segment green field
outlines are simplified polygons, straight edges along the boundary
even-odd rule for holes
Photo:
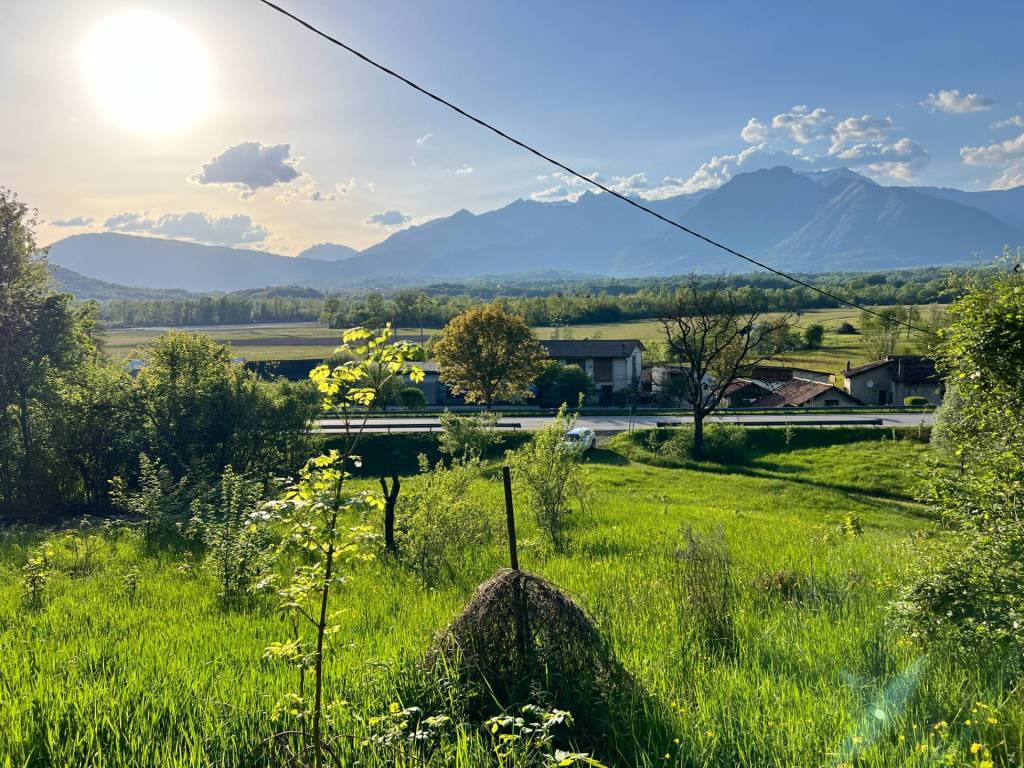
[[[603,723],[599,737],[583,745],[610,765],[689,766],[941,766],[1019,765],[1024,756],[1024,704],[976,669],[960,666],[918,644],[892,620],[892,606],[906,574],[931,546],[938,524],[911,499],[929,448],[909,433],[897,443],[889,432],[799,431],[791,444],[772,435],[739,466],[673,467],[630,462],[623,454],[648,462],[641,439],[617,438],[620,452],[596,450],[587,471],[597,497],[588,515],[574,525],[569,553],[551,553],[524,510],[519,512],[521,565],[560,585],[589,610],[636,684],[637,698]],[[67,553],[40,609],[22,607],[20,569],[41,535],[38,531],[10,531],[0,543],[0,766],[274,766],[259,745],[281,725],[271,721],[272,704],[295,684],[294,671],[263,659],[264,646],[289,634],[268,600],[232,610],[219,607],[211,575],[179,549],[146,550],[128,533],[104,535],[89,568],[72,577]],[[439,712],[437,686],[416,666],[434,636],[506,558],[503,537],[496,533],[488,545],[465,552],[452,574],[425,585],[400,564],[382,559],[359,565],[339,597],[338,632],[328,658],[328,696],[347,765],[422,765],[364,745],[368,717],[386,713],[392,702]],[[677,604],[675,550],[686,527],[724,534],[733,563],[736,640],[732,655],[712,654],[687,631],[688,619]],[[464,722],[439,751],[436,765],[493,765],[489,734],[476,723]],[[501,487],[491,466],[474,484],[473,501],[501,532]],[[138,590],[131,601],[124,584],[132,568],[138,568]],[[779,580],[797,585],[791,593],[772,589]]]
[[[313,324],[303,323],[260,326],[222,326],[203,331],[219,342],[232,345],[233,353],[248,360],[322,359],[330,355],[340,342],[340,331]],[[825,326],[827,332],[822,349],[793,352],[780,362],[807,367],[831,373],[841,371],[848,360],[854,365],[869,361],[861,335],[840,336],[834,330],[843,320],[859,326],[859,313],[849,309],[807,310],[794,319],[799,327],[816,322]],[[637,338],[645,341],[662,338],[661,328],[655,319],[630,322],[574,326],[557,330],[562,338],[570,337],[575,339],[600,338],[608,339]],[[105,343],[106,350],[115,358],[127,359],[139,348],[160,334],[157,330],[109,330]],[[539,326],[535,331],[540,339],[551,339],[557,329]],[[916,349],[911,338],[901,337],[898,351],[904,352]],[[398,334],[419,338],[420,329],[403,328],[396,330]],[[922,311],[926,317],[939,308],[925,306]],[[436,333],[438,329],[424,329],[426,336]]]

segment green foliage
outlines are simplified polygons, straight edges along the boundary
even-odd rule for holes
[[[451,320],[444,328],[432,351],[441,369],[441,379],[455,395],[463,395],[468,403],[482,403],[489,407],[499,400],[513,400],[531,397],[530,385],[538,373],[546,355],[523,318],[509,313],[500,304],[491,304],[470,309]]]
[[[1024,379],[1020,374],[1024,367],[1024,277],[1015,269],[966,276],[962,294],[951,310],[952,323],[942,332],[939,359],[952,391],[949,404],[940,409],[936,431],[937,443],[954,462],[934,466],[927,497],[954,528],[942,557],[923,571],[917,584],[908,591],[903,608],[904,618],[927,640],[946,642],[960,653],[975,655],[995,647],[1018,659],[1024,647],[1024,570],[1021,566],[1024,542]]]
[[[498,443],[501,436],[496,426],[500,421],[500,414],[491,412],[477,413],[464,416],[446,410],[440,417],[440,422],[443,429],[439,442],[440,452],[454,459],[469,460],[477,460],[483,457],[490,447]]]
[[[825,334],[825,329],[823,325],[819,323],[809,323],[803,330],[803,344],[806,349],[820,349],[823,343]]]
[[[424,582],[431,583],[458,575],[463,553],[490,541],[497,523],[496,510],[484,508],[469,489],[479,473],[478,459],[452,462],[447,468],[441,461],[431,468],[425,456],[420,455],[420,474],[403,497],[399,498],[396,514],[397,544],[401,559],[411,567]]]
[[[920,396],[909,396],[904,399],[904,405],[909,406],[926,406],[930,404],[927,398]]]
[[[534,384],[537,391],[538,406],[556,408],[564,404],[572,406],[587,398],[594,389],[592,378],[581,367],[574,365],[563,365],[556,361],[548,360],[544,365]]]
[[[546,426],[536,432],[531,442],[516,451],[508,453],[507,458],[514,481],[519,488],[528,508],[534,516],[538,526],[556,551],[564,551],[569,544],[569,533],[574,520],[588,511],[591,499],[581,452],[566,444],[563,436],[575,425],[576,417],[567,413],[564,404],[554,419]]]
[[[675,564],[674,583],[678,625],[681,634],[692,636],[695,641],[710,652],[730,654],[735,650],[736,637],[734,618],[736,598],[732,563],[722,531],[709,535],[698,534],[690,527],[683,532],[683,541],[675,547]]]
[[[427,401],[425,395],[419,388],[413,387],[406,387],[399,390],[397,397],[398,403],[404,408],[412,410],[421,410],[427,407]]]
[[[197,498],[191,505],[192,520],[189,525],[189,534],[203,543],[206,559],[219,585],[218,597],[226,604],[236,604],[249,596],[254,585],[266,567],[266,556],[271,540],[266,526],[260,524],[265,516],[261,511],[264,490],[263,483],[236,473],[229,465],[220,478],[218,495],[213,503]]]
[[[746,447],[750,431],[741,426],[725,424],[709,424],[704,430],[704,455],[700,460],[726,464],[739,464],[748,458]],[[655,430],[647,437],[648,445],[657,447],[654,453],[679,462],[697,461],[694,455],[693,426],[680,426],[665,432]]]
[[[197,497],[198,491],[192,487],[187,476],[175,480],[168,469],[157,459],[153,459],[142,453],[139,457],[139,469],[136,487],[129,487],[125,479],[119,476],[112,479],[110,492],[112,504],[140,521],[142,535],[148,546],[153,546],[171,537],[180,534],[187,520],[190,506]]]
[[[571,728],[573,724],[572,714],[566,711],[555,709],[548,710],[536,705],[524,705],[517,714],[504,714],[493,717],[486,721],[485,728],[491,736],[493,752],[499,768],[552,768],[556,766],[592,766],[596,768],[603,768],[602,763],[587,754],[556,749],[554,745],[557,736]]]
[[[45,543],[31,554],[23,568],[22,603],[26,608],[36,610],[41,609],[45,603],[46,591],[47,586],[53,574],[52,561],[52,547],[49,543]]]

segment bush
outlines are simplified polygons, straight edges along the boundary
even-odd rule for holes
[[[189,528],[189,533],[204,544],[208,562],[219,584],[219,598],[226,603],[238,602],[247,596],[264,568],[270,541],[265,526],[257,524],[263,499],[263,484],[236,473],[228,466],[220,479],[219,504],[209,504],[197,499],[192,505],[193,516]]]
[[[823,325],[819,323],[811,323],[803,329],[803,345],[808,349],[819,349],[823,344],[825,333],[825,329]]]
[[[927,398],[920,396],[909,396],[904,399],[904,406],[926,406],[930,404]]]
[[[491,411],[462,416],[446,411],[439,417],[443,429],[438,446],[442,453],[455,459],[472,460],[481,458],[489,447],[497,443],[500,438],[496,427],[500,419],[500,414]]]
[[[441,574],[451,577],[467,551],[490,540],[495,520],[494,513],[478,507],[469,486],[479,473],[478,460],[456,461],[448,468],[441,461],[431,468],[425,456],[421,455],[418,482],[410,484],[411,490],[398,500],[396,512],[396,531],[399,557],[412,568],[424,582],[434,582]]]
[[[853,335],[858,333],[857,329],[851,323],[844,321],[838,325],[836,333],[842,335]]]
[[[574,426],[575,417],[567,415],[564,405],[550,424],[537,432],[532,441],[519,450],[507,455],[513,477],[524,493],[526,504],[535,517],[538,526],[556,550],[563,550],[568,542],[568,530],[574,517],[588,508],[590,496],[584,473],[582,453],[564,444],[564,434]]]
[[[182,526],[187,520],[190,503],[200,495],[191,485],[187,476],[175,481],[170,472],[158,459],[151,459],[143,453],[139,458],[139,472],[137,488],[131,489],[123,478],[115,477],[111,482],[111,500],[114,506],[139,519],[145,544],[152,546],[168,536],[180,534]]]
[[[744,462],[748,457],[747,445],[748,441],[748,432],[744,427],[726,424],[709,424],[705,426],[704,440],[705,460],[724,464],[735,464]],[[693,426],[683,426],[672,429],[672,435],[659,446],[658,454],[680,461],[693,461]]]
[[[541,407],[557,408],[563,404],[574,405],[590,395],[593,389],[593,382],[589,374],[576,365],[563,365],[551,359],[545,363],[541,372],[535,380],[534,385],[537,391],[538,403]]]
[[[421,410],[427,407],[427,402],[424,394],[418,387],[406,387],[398,392],[397,398],[401,407],[412,410]]]

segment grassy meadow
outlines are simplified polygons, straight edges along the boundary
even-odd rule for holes
[[[340,331],[309,323],[250,326],[220,326],[197,330],[208,334],[217,342],[230,344],[234,354],[249,360],[283,360],[327,357],[334,351],[340,340]],[[795,318],[798,329],[810,323],[821,323],[827,329],[823,347],[817,350],[801,350],[788,354],[782,362],[832,373],[841,371],[848,360],[854,365],[869,361],[869,356],[865,350],[863,337],[859,335],[836,335],[835,328],[844,321],[860,326],[859,313],[849,309],[807,310]],[[573,326],[559,329],[548,327],[534,328],[539,339],[550,339],[558,332],[564,339],[566,332],[574,339],[601,338],[638,338],[645,341],[662,339],[662,331],[655,319],[628,322]],[[112,357],[123,359],[131,357],[136,349],[158,336],[161,331],[146,329],[110,330],[106,335],[105,348]],[[906,352],[914,348],[913,340],[902,336],[899,341],[899,352]],[[396,331],[399,335],[418,338],[421,329],[403,328]],[[923,306],[922,311],[925,317],[942,309],[936,306]],[[439,329],[423,329],[426,336],[437,333]]]
[[[590,510],[572,529],[570,551],[558,555],[545,546],[526,509],[518,513],[521,565],[563,588],[589,611],[636,685],[636,697],[603,722],[597,736],[580,745],[611,766],[1012,766],[1024,760],[1024,703],[987,670],[958,665],[920,645],[892,619],[901,584],[937,537],[937,523],[913,498],[929,449],[914,431],[796,430],[789,438],[765,429],[750,456],[736,466],[675,464],[647,452],[643,434],[621,436],[589,458],[588,478],[596,496]],[[261,743],[281,726],[270,719],[275,700],[295,686],[294,670],[263,658],[265,646],[289,635],[269,598],[231,609],[220,606],[211,574],[185,550],[146,550],[129,531],[99,533],[85,565],[66,544],[58,547],[59,574],[48,584],[42,608],[24,608],[20,570],[42,533],[11,529],[0,538],[0,768],[36,766],[116,767],[270,766]],[[495,520],[491,544],[466,551],[450,571],[426,584],[397,562],[379,559],[359,565],[337,599],[339,633],[331,640],[327,692],[336,731],[352,736],[339,742],[345,765],[420,765],[363,743],[368,718],[386,713],[392,703],[443,712],[445,698],[417,662],[479,584],[506,563],[500,479],[490,464],[471,489],[480,514]],[[676,550],[687,528],[724,537],[733,564],[735,651],[720,655],[695,638],[679,601]],[[467,721],[455,728],[440,766],[517,765],[495,761],[488,732]],[[572,730],[559,743],[574,744]]]

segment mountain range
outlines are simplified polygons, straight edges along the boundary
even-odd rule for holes
[[[265,252],[111,233],[79,234],[54,243],[49,250],[50,263],[95,279],[137,288],[174,288],[197,292],[226,291],[288,284],[340,289],[373,278],[452,279],[549,271],[619,277],[750,270],[749,264],[605,194],[586,193],[575,201],[543,202],[520,199],[500,209],[477,214],[465,210],[399,231],[361,252],[329,242],[311,247],[295,258]],[[1002,191],[970,192],[949,188],[884,186],[848,170],[803,173],[782,166],[738,175],[717,189],[645,203],[655,211],[776,268],[802,272],[875,270],[960,264],[996,257],[1005,245],[1024,246],[1024,186]]]

